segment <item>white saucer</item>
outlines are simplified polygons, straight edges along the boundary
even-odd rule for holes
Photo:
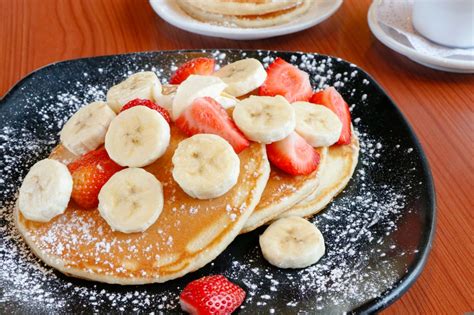
[[[181,10],[175,0],[150,0],[150,4],[156,13],[163,19],[169,23],[179,28],[190,32],[208,36],[225,38],[239,40],[246,40],[268,38],[297,32],[311,27],[323,21],[333,14],[339,8],[343,1],[341,0],[316,0],[308,11],[300,17],[289,23],[271,27],[259,28],[237,28],[214,25],[201,22],[194,19]]]
[[[449,72],[464,73],[474,73],[474,61],[460,59],[436,57],[422,53],[416,50],[407,42],[395,37],[394,34],[390,34],[390,29],[384,25],[380,24],[377,19],[376,12],[377,1],[374,1],[371,5],[368,14],[368,23],[371,30],[375,37],[388,47],[416,62],[425,66],[435,69]]]

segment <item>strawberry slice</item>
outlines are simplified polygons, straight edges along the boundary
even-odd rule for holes
[[[183,290],[180,295],[180,305],[183,310],[191,314],[197,314],[201,315],[208,314],[230,314],[235,310],[243,303],[246,294],[244,290],[221,275],[210,275],[190,282]]]
[[[190,136],[201,133],[214,134],[223,138],[229,142],[237,153],[239,153],[249,146],[249,142],[237,127],[224,108],[216,101],[209,97],[203,97],[201,98],[196,98],[190,106],[186,108],[184,112],[179,116],[175,123],[186,135]]]
[[[310,83],[309,76],[307,73],[288,63],[284,60],[280,58],[276,58],[274,62],[267,67],[267,79],[259,89],[259,95],[264,96],[271,96],[280,95],[285,97],[290,103],[298,101],[308,101],[312,94],[312,88]]]
[[[319,153],[300,136],[297,133],[293,132],[287,138],[270,144],[266,146],[267,154],[270,161],[275,166],[287,173],[293,175],[308,175],[317,169],[320,161]]]
[[[348,104],[334,87],[329,87],[324,90],[317,92],[312,96],[310,102],[313,103],[323,105],[327,107],[333,111],[337,115],[341,121],[343,126],[340,137],[337,143],[338,144],[346,145],[351,143],[351,116]]]
[[[104,148],[100,148],[86,154],[68,165],[68,168],[72,175],[73,182],[72,197],[76,204],[85,209],[89,209],[97,207],[98,203],[98,196],[102,187],[109,179],[115,173],[123,169],[123,167],[112,161]]]
[[[125,104],[122,108],[120,112],[120,113],[126,110],[136,106],[145,106],[158,112],[163,116],[168,123],[171,123],[171,119],[169,114],[167,110],[164,108],[155,103],[150,100],[144,99],[137,99],[139,98],[132,100]]]
[[[171,84],[179,84],[186,80],[189,76],[193,74],[198,75],[210,75],[214,72],[215,60],[210,58],[199,57],[191,60],[187,62],[180,66],[172,76],[169,82]]]

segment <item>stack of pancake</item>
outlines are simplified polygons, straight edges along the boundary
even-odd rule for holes
[[[258,28],[284,24],[290,22],[301,15],[308,11],[314,0],[176,0],[182,10],[192,17],[203,22],[221,25],[246,28]]]
[[[237,184],[221,197],[205,200],[195,199],[186,194],[174,180],[172,174],[172,157],[178,144],[187,137],[171,123],[171,138],[169,147],[164,155],[145,169],[154,175],[163,184],[164,204],[162,213],[153,225],[143,232],[127,234],[112,230],[96,209],[84,210],[71,201],[64,213],[47,222],[28,221],[16,207],[15,214],[16,225],[31,249],[47,264],[68,275],[102,282],[124,284],[140,284],[166,281],[177,278],[202,267],[214,259],[241,233],[249,232],[278,218],[289,216],[310,217],[324,208],[347,184],[352,176],[358,160],[359,146],[357,136],[353,131],[351,144],[317,148],[321,159],[317,170],[306,176],[291,176],[270,165],[264,144],[255,143],[240,153],[240,173]],[[50,157],[66,164],[78,158],[60,144],[51,152]],[[163,91],[173,91],[166,86]]]
[[[171,127],[171,144],[165,155],[145,168],[163,183],[165,202],[162,214],[152,226],[142,233],[125,234],[113,231],[96,210],[82,210],[72,202],[64,213],[45,223],[29,221],[16,208],[15,215],[17,227],[36,255],[49,265],[68,275],[103,282],[123,284],[140,284],[166,281],[180,277],[205,265],[219,255],[234,239],[238,234],[253,230],[278,218],[292,215],[308,217],[320,211],[345,187],[352,175],[358,159],[359,145],[354,133],[351,144],[342,146],[338,145],[317,149],[322,159],[319,168],[308,176],[291,176],[271,166],[268,161],[264,145],[255,143],[239,154],[241,169],[238,183],[224,196],[208,200],[198,200],[187,195],[171,177],[172,163],[171,158],[178,143],[186,138],[177,128]],[[49,157],[65,162],[75,158],[60,144]]]

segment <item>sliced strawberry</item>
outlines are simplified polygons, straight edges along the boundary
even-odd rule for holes
[[[97,207],[98,203],[98,197],[100,190],[113,174],[123,169],[123,167],[112,161],[104,148],[103,148],[89,152],[77,160],[69,164],[68,168],[72,175],[73,180],[72,199],[82,208],[88,209]]]
[[[187,62],[180,66],[172,76],[169,82],[171,84],[179,84],[186,80],[189,76],[194,74],[199,75],[210,75],[214,72],[215,60],[210,58],[199,57],[191,60]]]
[[[340,137],[337,144],[343,144],[343,145],[351,143],[351,116],[348,104],[334,87],[329,87],[324,90],[317,92],[312,96],[310,102],[317,104],[323,105],[327,107],[333,111],[339,118],[342,122],[343,126]]]
[[[221,275],[210,275],[190,282],[183,290],[180,295],[180,303],[183,310],[189,313],[202,315],[207,314],[230,314],[235,310],[243,303],[246,294],[244,290]]]
[[[309,75],[305,72],[300,70],[296,67],[288,63],[284,60],[280,58],[276,58],[274,62],[267,67],[267,79],[259,89],[259,95],[264,96],[271,96],[280,95],[285,97],[289,102],[302,101],[308,101],[312,94],[312,88],[309,79]]]
[[[145,106],[151,109],[158,111],[165,119],[168,123],[171,123],[171,119],[169,114],[167,110],[164,108],[155,103],[150,100],[144,99],[137,99],[139,98],[132,100],[125,104],[122,108],[120,112],[122,112],[133,107],[138,106]]]
[[[183,132],[189,136],[202,133],[213,134],[220,136],[229,142],[237,153],[239,153],[250,145],[249,142],[237,127],[224,108],[216,101],[209,97],[196,98],[191,105],[179,116],[175,123]]]
[[[320,159],[319,153],[300,136],[294,132],[287,137],[287,138],[273,143],[266,146],[267,154],[270,161],[275,166],[287,173],[293,175],[308,175],[317,169]]]

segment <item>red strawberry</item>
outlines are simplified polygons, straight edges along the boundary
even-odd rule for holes
[[[337,144],[351,144],[351,116],[348,104],[344,100],[343,98],[334,87],[329,87],[324,90],[317,92],[312,96],[310,102],[317,104],[323,105],[327,107],[333,111],[339,118],[342,122],[343,126],[340,137]]]
[[[209,97],[196,98],[191,105],[179,116],[175,123],[183,132],[189,136],[202,133],[213,134],[220,136],[229,142],[237,153],[239,153],[250,145],[249,142],[237,127],[224,108],[216,101]]]
[[[180,66],[172,76],[169,82],[171,84],[179,84],[186,80],[189,76],[194,74],[197,75],[210,75],[214,72],[215,60],[210,58],[199,57],[191,60],[187,62]]]
[[[289,174],[294,175],[308,175],[317,169],[320,161],[320,157],[317,151],[300,136],[294,132],[287,137],[287,138],[273,143],[266,146],[268,158],[273,164],[275,166]]]
[[[308,101],[312,94],[312,88],[309,79],[309,75],[305,72],[290,64],[280,58],[276,58],[274,62],[267,67],[267,79],[259,89],[259,95],[264,96],[268,96],[283,95],[289,102],[302,101]]]
[[[133,107],[138,106],[145,106],[151,109],[158,111],[165,119],[168,123],[171,123],[171,119],[169,114],[167,110],[164,108],[158,105],[150,100],[144,99],[137,99],[139,98],[132,100],[125,104],[122,108],[120,112],[122,112]]]
[[[197,314],[201,315],[210,314],[230,314],[241,305],[245,298],[246,294],[244,290],[221,275],[213,275],[198,279],[189,283],[180,294],[180,303],[183,310],[192,314]]]
[[[102,187],[109,179],[115,173],[123,169],[124,168],[111,160],[104,147],[90,152],[81,157],[77,160],[69,164],[68,168],[72,175],[73,181],[72,199],[82,208],[88,209],[97,207],[98,203],[98,195]]]

